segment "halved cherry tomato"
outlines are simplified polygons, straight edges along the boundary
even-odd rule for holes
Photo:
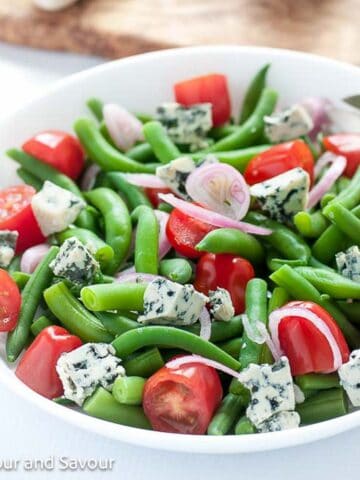
[[[216,228],[213,226],[195,219],[183,213],[179,209],[174,209],[171,213],[166,228],[166,234],[169,241],[173,248],[179,253],[189,258],[199,258],[203,253],[198,251],[194,248],[205,236],[208,233]]]
[[[201,434],[205,433],[214,413],[221,401],[223,393],[219,376],[215,369],[205,365],[193,362],[174,369],[163,367],[148,379],[145,385],[143,397],[143,407],[146,415],[149,419],[154,430],[164,432],[188,434]]]
[[[281,348],[289,359],[291,370],[293,375],[301,375],[309,373],[326,373],[334,371],[333,365],[334,361],[333,355],[328,342],[323,334],[311,323],[305,318],[295,317],[286,317],[281,320],[278,331]],[[320,306],[312,302],[294,301],[289,303],[284,307],[288,308],[295,307],[305,308],[319,316],[327,326],[338,344],[342,357],[343,362],[347,361],[350,353],[345,339],[340,329],[330,314]]]
[[[19,253],[32,246],[44,242],[45,238],[42,233],[33,213],[31,206],[31,199],[36,192],[33,187],[26,185],[18,185],[13,187],[9,187],[0,191],[0,230],[5,230],[18,231],[19,235],[16,247],[16,252]]]
[[[227,78],[225,75],[217,74],[210,74],[208,75],[202,76],[186,80],[178,83],[174,86],[176,101],[182,105],[189,106],[200,103],[211,103],[212,105],[213,126],[217,126],[226,122],[230,119],[231,107]]]
[[[326,137],[323,139],[323,143],[326,149],[334,153],[339,155],[343,155],[347,160],[347,165],[345,171],[345,175],[351,178],[355,173],[357,169],[360,165],[360,133],[344,133],[342,134],[337,134]]]
[[[168,188],[152,188],[146,187],[148,188],[144,188],[144,191],[154,208],[157,208],[162,201],[158,196],[159,194],[163,194],[172,193],[172,191]]]
[[[311,182],[313,181],[314,173],[314,159],[311,151],[304,141],[300,140],[296,140],[282,144],[275,145],[252,159],[247,166],[244,173],[245,180],[250,185],[257,184],[294,168],[299,167],[305,170],[309,173]]]
[[[25,152],[46,163],[73,179],[77,179],[80,175],[84,167],[84,153],[80,142],[73,136],[65,132],[54,130],[50,130],[39,133],[24,143],[22,147]]]
[[[17,323],[21,305],[21,295],[18,287],[15,282],[5,270],[0,269],[0,332],[8,332],[14,329]]]
[[[218,287],[222,287],[229,291],[236,314],[244,313],[245,307],[245,291],[247,282],[255,276],[254,268],[249,261],[241,257],[229,254],[217,254],[207,253],[201,257],[197,265],[194,286],[197,290],[207,295],[210,290],[214,290]]]
[[[63,395],[63,389],[62,383],[56,371],[56,365],[58,360],[62,353],[69,352],[81,346],[83,342],[76,336],[71,334],[64,328],[57,326],[49,326],[40,332],[23,356],[17,368],[15,373],[18,378],[30,388],[45,397],[50,399]]]

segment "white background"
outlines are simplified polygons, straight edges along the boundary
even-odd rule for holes
[[[0,463],[6,459],[45,459],[51,456],[79,459],[115,459],[113,471],[103,472],[64,472],[57,468],[50,472],[39,472],[25,473],[21,467],[17,472],[0,473],[0,478],[13,478],[21,480],[25,478],[46,478],[56,479],[73,478],[133,480],[155,479],[160,480],[225,480],[229,479],[276,480],[348,479],[359,474],[360,460],[360,428],[328,440],[304,446],[261,454],[218,456],[174,454],[130,446],[81,431],[50,416],[17,398],[0,385]],[[97,64],[103,60],[63,54],[47,53],[0,45],[0,116],[19,106],[35,95],[39,94],[57,79]]]

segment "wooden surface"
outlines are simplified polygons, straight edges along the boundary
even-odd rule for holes
[[[95,54],[111,58],[116,58],[142,52],[178,46],[209,44],[220,44],[261,45],[294,49],[316,53],[354,63],[360,64],[360,0],[84,0],[60,13],[50,13],[42,12],[33,7],[30,0],[0,0],[0,40],[43,48]]]

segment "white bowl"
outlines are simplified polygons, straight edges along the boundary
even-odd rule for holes
[[[105,64],[72,76],[58,83],[46,93],[10,116],[0,124],[0,153],[10,147],[20,146],[25,139],[40,130],[49,128],[70,129],[75,119],[82,114],[87,114],[84,101],[91,96],[97,96],[106,101],[117,101],[132,110],[151,113],[159,103],[173,98],[172,86],[176,81],[196,75],[217,72],[225,73],[229,79],[234,112],[238,111],[240,100],[249,80],[259,67],[268,62],[272,63],[268,82],[280,92],[281,103],[286,104],[310,95],[319,95],[339,99],[345,96],[360,93],[360,68],[315,56],[291,51],[249,47],[221,46],[217,47],[200,47],[163,51],[133,57]],[[134,444],[166,450],[208,453],[226,453],[249,452],[276,449],[305,443],[328,437],[360,425],[360,411],[332,420],[299,429],[268,434],[215,437],[168,434],[125,427],[90,417],[51,402],[32,391],[18,380],[7,363],[2,349],[0,364],[0,382],[10,388],[13,392],[43,409],[44,415],[50,414],[79,427],[112,438]],[[16,164],[2,157],[1,186],[18,182],[15,175]]]

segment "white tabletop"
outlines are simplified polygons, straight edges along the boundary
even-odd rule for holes
[[[355,468],[360,466],[359,446],[360,442],[360,428],[327,440],[304,446],[261,454],[218,456],[176,454],[134,447],[79,430],[52,417],[16,397],[0,385],[0,478],[14,478],[21,480],[28,477],[24,471],[24,460],[48,459],[53,455],[55,467],[47,472],[32,472],[30,478],[41,479],[46,475],[52,479],[74,478],[136,480],[152,479],[161,480],[237,479],[252,480],[299,480],[351,478],[357,473]],[[22,104],[59,78],[100,63],[101,59],[88,58],[71,55],[39,52],[0,44],[0,116]],[[62,456],[76,460],[103,459],[115,460],[113,470],[89,472],[77,469],[77,473],[61,470],[60,460]],[[22,460],[17,472],[5,474],[1,467],[5,459]]]

